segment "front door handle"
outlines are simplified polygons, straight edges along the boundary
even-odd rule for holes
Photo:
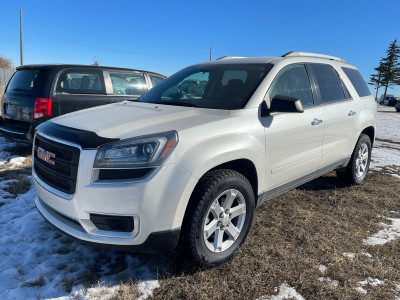
[[[348,116],[352,116],[356,115],[356,112],[354,111],[350,111],[348,114]]]
[[[311,123],[312,126],[317,126],[323,122],[322,120],[315,118],[314,119]]]

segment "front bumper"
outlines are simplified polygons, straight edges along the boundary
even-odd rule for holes
[[[104,243],[90,241],[77,237],[78,232],[81,231],[79,227],[75,227],[73,222],[70,223],[69,231],[65,231],[61,228],[65,228],[64,223],[69,220],[66,218],[61,222],[62,216],[53,211],[41,203],[40,199],[36,196],[35,203],[36,207],[44,219],[45,219],[59,231],[76,240],[97,248],[103,248],[121,251],[138,252],[148,253],[161,252],[168,252],[174,250],[178,242],[180,233],[180,229],[170,230],[151,233],[145,241],[145,242],[139,245],[129,245],[107,244],[102,244]],[[76,230],[75,235],[70,232]],[[59,226],[54,225],[58,223]]]
[[[92,168],[96,150],[83,150],[81,154],[79,163],[76,192],[68,197],[42,182],[33,169],[33,176],[36,190],[38,195],[35,201],[36,207],[43,217],[58,229],[66,234],[84,242],[104,247],[144,252],[171,251],[176,245],[187,202],[197,181],[185,170],[175,164],[163,165],[147,178],[139,182],[98,184],[91,181],[92,175]],[[97,214],[117,216],[132,216],[135,221],[134,232],[122,232],[99,230],[90,220],[90,214]]]

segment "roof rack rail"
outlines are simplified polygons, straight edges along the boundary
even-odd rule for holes
[[[244,58],[247,58],[245,57],[228,56],[224,56],[222,57],[221,57],[215,60],[233,59]]]
[[[345,59],[328,55],[320,54],[316,53],[300,52],[295,51],[291,51],[287,53],[281,56],[283,57],[287,57],[304,56],[320,58],[323,58],[331,60],[338,61],[345,63],[347,63],[347,61]]]

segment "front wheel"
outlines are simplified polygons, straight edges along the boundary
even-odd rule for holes
[[[352,154],[351,159],[344,172],[340,171],[337,171],[337,176],[347,182],[354,184],[361,184],[365,178],[368,172],[371,158],[371,151],[372,149],[370,137],[364,134],[361,134]]]
[[[235,171],[226,169],[222,170],[211,171],[200,180],[199,185],[196,189],[185,217],[184,228],[184,240],[190,255],[196,263],[203,267],[212,267],[217,266],[231,259],[244,241],[250,228],[254,212],[255,204],[255,199],[252,187],[248,180],[241,174]]]

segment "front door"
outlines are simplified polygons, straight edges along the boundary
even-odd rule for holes
[[[296,98],[301,100],[304,109],[304,113],[273,113],[269,116],[263,118],[264,127],[266,128],[266,150],[267,172],[266,176],[267,180],[266,184],[267,190],[280,186],[317,171],[320,165],[322,156],[322,147],[324,131],[323,109],[314,105],[313,93],[307,71],[304,65],[300,64],[294,64],[286,67],[280,71],[271,86],[268,92],[268,97],[272,102],[275,95],[282,95]]]

